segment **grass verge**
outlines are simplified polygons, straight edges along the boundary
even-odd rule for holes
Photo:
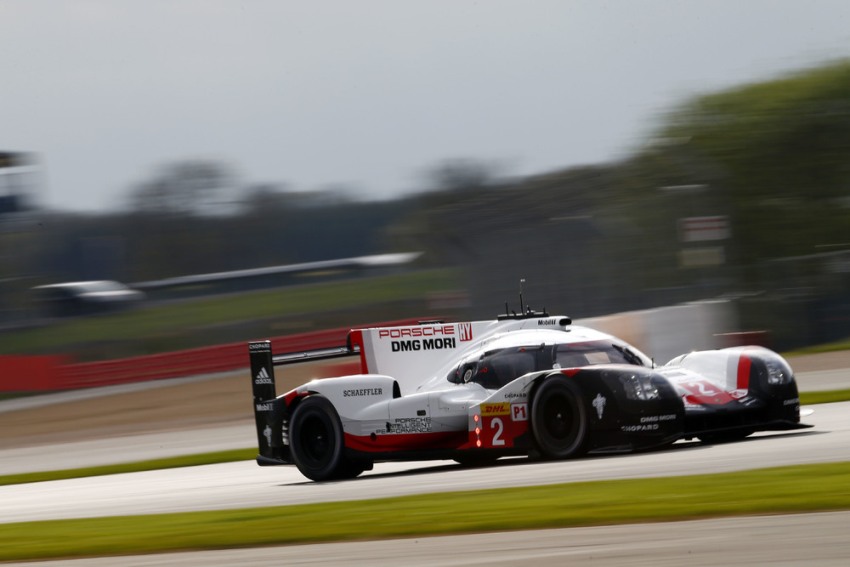
[[[636,522],[693,519],[737,515],[772,514],[850,509],[850,462],[774,468],[742,472],[681,477],[573,483],[558,485],[423,495],[372,500],[222,511],[0,524],[0,560],[23,560],[132,554],[318,542],[580,526]]]
[[[825,403],[830,403],[850,401],[850,390],[846,389],[844,390],[821,391],[805,392],[800,393],[800,401],[801,405],[813,405]]]
[[[59,480],[154,470],[213,464],[254,459],[258,453],[256,448],[197,454],[135,462],[82,468],[14,474],[0,476],[0,486],[7,485],[48,481]]]
[[[806,347],[789,352],[781,353],[786,357],[790,357],[803,355],[818,354],[850,349],[850,337],[843,340]]]

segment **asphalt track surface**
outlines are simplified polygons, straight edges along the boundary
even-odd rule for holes
[[[502,459],[493,467],[468,469],[447,461],[432,461],[376,464],[374,469],[353,480],[317,483],[306,480],[294,467],[259,467],[252,461],[247,461],[0,487],[0,523],[53,519],[225,509],[368,499],[412,494],[548,484],[606,479],[640,478],[712,473],[805,463],[850,461],[850,403],[821,404],[806,420],[816,426],[812,429],[790,432],[758,434],[739,442],[709,446],[698,442],[680,442],[666,449],[648,453],[586,458],[566,461],[536,462],[522,458]],[[180,435],[216,435],[209,431],[196,431]]]
[[[814,429],[783,433],[759,434],[742,442],[711,446],[689,441],[658,452],[537,464],[523,459],[505,459],[493,467],[467,470],[446,461],[376,464],[375,469],[354,480],[331,483],[308,483],[293,467],[257,467],[254,461],[0,487],[0,523],[45,519],[155,513],[361,499],[406,494],[570,482],[611,478],[632,478],[711,473],[810,462],[850,461],[850,403],[815,405],[815,413],[803,419]],[[531,559],[541,564],[560,564],[594,558],[593,564],[682,564],[715,564],[722,560],[716,553],[728,553],[726,564],[845,564],[850,552],[845,530],[850,514],[837,514],[718,520],[707,530],[697,529],[692,536],[683,535],[687,528],[701,522],[676,523],[674,528],[660,524],[567,530],[546,542],[550,531],[413,540],[364,544],[340,544],[298,547],[297,557],[292,548],[210,552],[213,556],[189,554],[132,558],[120,561],[122,565],[260,564],[303,563],[314,565],[353,564],[416,565],[417,558],[429,558],[420,565],[507,565]],[[136,460],[155,456],[250,446],[256,441],[250,422],[212,429],[208,428],[169,433],[0,451],[3,473],[16,466],[31,470],[62,467],[63,458],[72,459],[74,466],[126,460],[121,452],[129,452]],[[850,388],[847,370],[799,375],[801,390]],[[755,521],[752,530],[771,541],[763,547],[751,538],[738,536],[741,521]],[[431,556],[419,544],[443,541],[453,541],[454,550]],[[775,558],[775,562],[758,552],[749,561],[734,553],[747,551],[747,542]],[[801,525],[815,522],[811,536],[794,543]],[[630,553],[625,542],[629,533],[639,534]],[[74,562],[52,562],[44,565],[81,565]],[[83,564],[118,564],[115,559]],[[626,530],[615,537],[605,530]],[[570,534],[585,533],[591,542]],[[378,563],[378,558],[393,558],[391,562]],[[433,548],[447,550],[448,542]],[[675,528],[676,538],[668,537]]]

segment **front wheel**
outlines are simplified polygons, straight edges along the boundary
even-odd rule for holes
[[[577,385],[565,378],[554,376],[544,380],[537,390],[532,402],[531,419],[532,432],[538,450],[543,457],[553,459],[564,459],[580,455],[584,449],[588,428],[586,414],[581,393]]]
[[[291,455],[299,471],[311,480],[320,481],[343,478],[353,478],[361,473],[364,469],[349,462],[344,455],[344,439],[342,426],[338,415],[334,407],[326,398],[319,396],[310,396],[302,401],[295,409],[289,427]]]

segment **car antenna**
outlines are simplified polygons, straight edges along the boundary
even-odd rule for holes
[[[548,312],[545,311],[545,307],[543,312],[537,312],[530,307],[525,305],[523,295],[523,285],[526,281],[526,279],[521,277],[519,291],[520,311],[518,312],[510,309],[509,302],[505,301],[505,314],[497,316],[498,320],[507,320],[511,319],[515,320],[520,319],[526,319],[536,317],[548,317]]]
[[[520,281],[519,291],[520,309],[520,313],[524,313],[525,309],[523,303],[523,283],[525,283],[525,278],[521,278]]]

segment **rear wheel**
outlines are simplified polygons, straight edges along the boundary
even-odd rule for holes
[[[289,426],[290,448],[293,459],[300,472],[312,480],[317,481],[357,477],[365,468],[348,461],[344,455],[344,439],[342,426],[338,415],[332,404],[326,398],[319,396],[310,396],[302,401],[295,409]]]
[[[583,451],[587,433],[587,420],[581,393],[577,385],[559,376],[554,376],[543,381],[536,393],[532,402],[531,421],[532,431],[537,448],[544,458],[563,459],[580,455]]]

